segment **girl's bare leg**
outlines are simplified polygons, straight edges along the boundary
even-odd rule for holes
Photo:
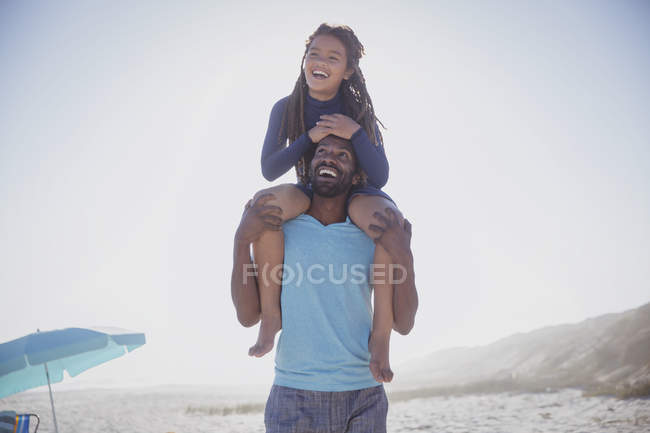
[[[389,348],[390,336],[393,324],[393,310],[392,306],[393,286],[388,282],[392,281],[391,270],[389,265],[391,261],[389,256],[381,246],[377,245],[374,258],[375,263],[379,272],[375,274],[374,281],[374,309],[373,324],[369,344],[369,348],[371,356],[370,363],[370,369],[373,376],[378,382],[390,382],[393,377],[393,373],[390,367],[389,358]]]
[[[257,341],[249,350],[249,356],[261,357],[267,353],[273,348],[275,336],[282,326],[280,301],[281,289],[281,268],[284,258],[284,236],[282,231],[266,231],[253,245],[254,262],[257,266],[261,309],[261,321]],[[285,221],[292,219],[309,209],[310,200],[299,188],[291,184],[284,184],[262,190],[255,194],[255,199],[264,194],[272,193],[276,198],[266,203],[282,208],[281,218]]]
[[[374,309],[373,324],[369,344],[369,348],[371,356],[370,369],[375,379],[379,382],[391,382],[393,375],[389,361],[389,348],[390,336],[393,325],[393,312],[392,308],[393,288],[391,281],[393,281],[391,258],[383,247],[376,244],[374,258],[374,274],[373,278],[374,296]],[[380,196],[362,195],[357,195],[352,198],[349,207],[349,215],[354,223],[373,239],[377,237],[377,233],[369,230],[371,224],[381,224],[373,215],[376,211],[385,214],[385,208],[392,208],[402,220],[402,215],[393,202]]]

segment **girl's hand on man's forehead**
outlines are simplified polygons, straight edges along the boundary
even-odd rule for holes
[[[341,114],[335,114],[329,115],[325,114],[320,116],[320,120],[316,124],[317,126],[321,126],[328,129],[330,134],[349,140],[361,127],[358,123],[348,116]]]

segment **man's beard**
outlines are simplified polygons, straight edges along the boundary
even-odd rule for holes
[[[318,195],[323,197],[330,198],[338,196],[342,194],[347,194],[352,184],[351,174],[341,174],[337,182],[333,183],[327,182],[319,182],[318,176],[315,175],[314,170],[311,171],[311,184],[313,192]]]

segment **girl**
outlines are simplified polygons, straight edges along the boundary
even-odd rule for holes
[[[348,200],[348,213],[352,221],[372,238],[377,236],[368,227],[378,222],[372,214],[390,209],[401,215],[390,197],[380,190],[388,179],[388,164],[374,110],[359,63],[365,49],[349,27],[322,24],[307,40],[299,77],[291,95],[280,100],[273,106],[262,152],[262,171],[265,178],[271,182],[285,173],[292,167],[296,166],[299,183],[275,186],[258,192],[254,198],[270,193],[276,198],[268,203],[280,207],[283,222],[293,218],[309,209],[312,194],[309,176],[309,168],[315,145],[327,135],[332,134],[351,141],[364,179],[363,186],[354,187]],[[267,231],[253,246],[254,258],[260,272],[258,279],[261,307],[261,323],[257,343],[249,349],[249,355],[261,357],[272,349],[275,335],[281,328],[280,281],[268,277],[268,270],[277,269],[283,263],[284,239],[282,231]],[[392,299],[392,285],[384,283],[374,285],[375,293],[373,326],[369,343],[371,356],[370,369],[377,382],[389,382],[393,375],[389,365],[389,340],[393,322]],[[390,257],[380,245],[375,246],[374,264],[389,278]]]

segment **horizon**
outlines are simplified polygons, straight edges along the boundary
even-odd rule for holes
[[[57,392],[76,391],[109,390],[151,390],[170,391],[170,388],[182,388],[188,390],[192,388],[209,389],[216,391],[224,392],[229,395],[251,395],[255,396],[264,395],[268,389],[268,383],[229,384],[209,383],[184,383],[178,382],[137,385],[131,384],[92,384],[92,380],[87,383],[83,381],[79,382],[71,381],[67,371],[64,371],[64,380],[52,385],[57,387]],[[486,347],[515,336],[531,334],[546,329],[570,325],[579,325],[587,321],[611,315],[621,315],[641,308],[650,305],[649,301],[636,307],[614,312],[605,313],[595,316],[587,317],[574,322],[550,324],[524,332],[515,332],[498,338],[485,344],[462,346],[451,346],[437,349],[426,353],[418,354],[406,359],[394,366],[398,372],[401,366],[423,359],[440,352],[462,349],[473,349]],[[20,393],[33,393],[48,392],[47,388],[42,386],[27,390]],[[387,391],[390,392],[395,385],[391,383],[386,383]],[[396,392],[403,392],[398,383]],[[92,370],[106,364],[101,364],[90,369]],[[127,353],[125,357],[131,356]]]
[[[0,82],[0,223],[1,286],[6,309],[0,339],[5,342],[35,331],[101,324],[145,333],[148,342],[142,348],[55,386],[104,384],[217,383],[225,386],[272,382],[274,352],[256,360],[246,356],[257,335],[257,327],[245,329],[237,323],[229,292],[233,235],[247,200],[259,189],[296,179],[292,170],[271,184],[261,177],[259,157],[272,105],[293,89],[306,39],[322,21],[348,24],[367,49],[360,63],[380,119],[391,171],[385,189],[413,225],[412,245],[420,304],[412,333],[391,338],[391,365],[447,347],[484,345],[506,336],[639,307],[650,301],[650,147],[650,54],[648,50],[650,7],[646,2],[581,1],[551,6],[534,2],[497,1],[485,6],[470,2],[392,4],[331,2],[324,11],[301,2],[228,4],[208,1],[162,5],[150,0],[133,4],[68,2],[36,5],[12,0],[0,4],[0,52],[7,61]],[[293,26],[277,26],[291,15]]]

